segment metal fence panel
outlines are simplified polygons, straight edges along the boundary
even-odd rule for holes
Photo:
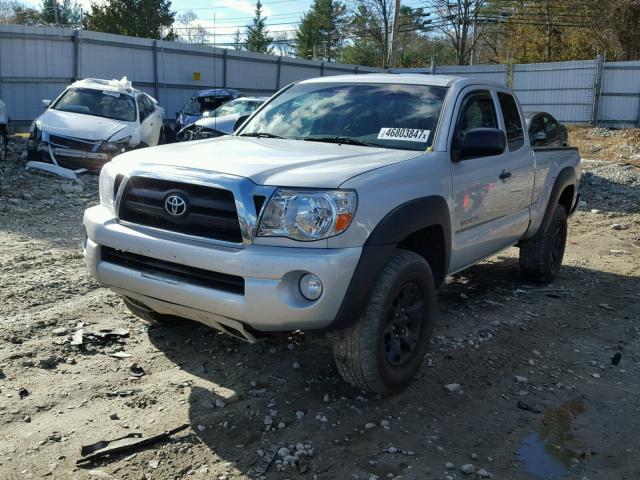
[[[512,77],[512,87],[518,96],[525,111],[547,111],[563,122],[572,123],[586,123],[591,121],[593,105],[593,95],[596,66],[596,61],[574,61],[572,62],[556,62],[533,64],[519,64],[513,66]]]
[[[187,44],[60,28],[0,25],[0,96],[7,105],[10,117],[18,125],[27,125],[42,112],[41,98],[55,98],[73,79],[90,77],[112,79],[119,79],[126,76],[139,88],[158,98],[169,119],[198,90],[216,87],[237,88],[248,94],[269,95],[293,81],[325,75],[352,73],[361,68],[362,72],[377,71],[381,69],[336,64],[331,62],[309,61]]]
[[[604,64],[602,84],[598,122],[606,126],[624,127],[634,125],[640,126],[640,61],[632,61],[628,62],[609,62]]]
[[[505,85],[507,84],[507,79],[508,65],[473,65],[471,66],[436,66],[435,70],[435,74],[439,74],[448,75],[469,77],[492,81]]]
[[[377,68],[272,56],[179,43],[60,28],[0,25],[0,97],[6,102],[11,118],[17,123],[27,124],[42,111],[41,98],[54,99],[73,79],[90,77],[118,79],[126,75],[138,87],[157,97],[170,119],[197,90],[216,87],[237,88],[248,94],[269,95],[289,83],[303,79],[323,76],[387,71]],[[604,62],[598,60],[511,65],[435,66],[422,68],[390,69],[390,73],[414,73],[455,75],[488,80],[511,86],[517,94],[524,109],[530,111],[549,111],[561,121],[571,123],[584,123],[598,121],[604,125],[621,126],[640,126],[640,62]]]

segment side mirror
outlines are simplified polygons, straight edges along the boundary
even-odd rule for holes
[[[490,128],[476,128],[467,132],[462,140],[460,149],[459,160],[499,155],[505,151],[506,147],[506,135],[502,130]]]
[[[236,121],[234,125],[233,131],[236,132],[250,116],[249,114],[244,114],[246,115],[241,115]]]
[[[43,99],[42,102],[42,106],[43,104],[44,108],[48,108],[51,105],[52,101],[48,99]]]

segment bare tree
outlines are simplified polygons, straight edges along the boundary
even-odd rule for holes
[[[441,31],[453,47],[456,53],[456,63],[460,65],[468,64],[472,58],[472,54],[481,35],[478,34],[479,19],[483,16],[490,16],[498,3],[485,0],[432,0],[430,6],[437,18],[434,22],[434,27]]]
[[[28,25],[40,23],[41,19],[40,12],[33,8],[27,6],[15,0],[0,0],[0,24],[28,24]]]
[[[198,17],[196,13],[192,10],[188,10],[176,17],[176,22],[180,25],[179,30],[179,38],[191,44],[203,44],[207,43],[209,34],[201,24],[197,23]]]
[[[284,56],[293,56],[295,49],[295,39],[286,32],[275,32],[273,36],[273,43],[279,55]]]

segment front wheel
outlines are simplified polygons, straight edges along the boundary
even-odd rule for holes
[[[402,250],[396,250],[374,286],[365,313],[350,327],[332,332],[334,358],[339,372],[344,379],[354,387],[384,394],[396,392],[406,387],[418,371],[423,361],[433,331],[435,311],[435,282],[429,265],[424,258],[413,252]]]

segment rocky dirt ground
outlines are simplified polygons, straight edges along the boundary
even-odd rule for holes
[[[353,390],[340,379],[332,362],[328,340],[300,334],[250,345],[190,323],[177,328],[146,325],[129,314],[118,297],[89,279],[80,251],[82,210],[97,202],[97,178],[84,177],[76,183],[26,173],[18,155],[21,145],[14,141],[9,158],[0,165],[0,479],[256,479],[476,479],[640,479],[640,168],[616,156],[585,162],[581,190],[583,202],[571,222],[565,265],[558,280],[551,286],[528,285],[518,274],[516,249],[511,249],[449,279],[439,295],[440,312],[434,340],[420,376],[405,392],[387,399]],[[100,461],[77,465],[81,446],[130,434],[154,435],[183,424],[189,427],[168,439]]]

